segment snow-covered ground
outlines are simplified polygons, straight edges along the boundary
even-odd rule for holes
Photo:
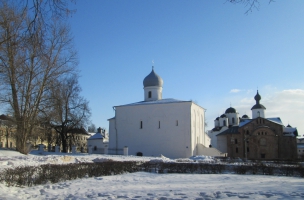
[[[224,174],[161,174],[141,172],[127,174],[80,179],[53,184],[48,184],[31,187],[6,187],[4,183],[0,184],[0,199],[93,199],[240,199],[244,198],[251,199],[304,199],[304,179],[296,177],[270,176],[246,175]],[[63,163],[90,162],[97,159],[109,159],[122,161],[129,160],[139,160],[141,161],[155,159],[150,157],[118,156],[114,156],[79,154],[74,155],[70,154],[46,155],[39,155],[36,151],[29,155],[22,155],[14,151],[0,150],[0,170],[9,167],[13,167],[23,165],[37,165],[49,163]],[[166,160],[166,158],[156,158]],[[204,156],[200,159],[206,159]]]

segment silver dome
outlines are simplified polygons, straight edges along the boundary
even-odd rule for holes
[[[154,72],[154,69],[152,69],[151,73],[144,78],[143,83],[144,87],[155,86],[157,86],[162,87],[163,83],[163,81],[161,77]]]

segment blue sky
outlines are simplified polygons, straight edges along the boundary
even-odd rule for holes
[[[79,0],[72,7],[78,11],[69,19],[77,50],[79,54],[80,82],[83,90],[82,95],[89,101],[92,112],[92,122],[97,126],[108,128],[108,119],[114,116],[113,106],[142,101],[144,97],[142,80],[150,73],[153,59],[156,73],[164,79],[163,92],[163,98],[174,98],[182,100],[192,100],[207,109],[206,118],[208,125],[207,129],[213,128],[213,120],[224,112],[231,104],[241,115],[246,114],[251,117],[251,108],[255,103],[253,98],[258,87],[262,99],[261,103],[267,108],[265,117],[280,117],[285,125],[289,123],[293,126],[298,127],[299,134],[304,135],[304,77],[304,0],[278,1],[268,4],[268,1],[261,0],[260,8],[248,14],[244,14],[247,9],[244,4],[232,4],[223,0],[195,0],[191,1],[171,0],[134,0],[130,1],[104,0],[85,1]]]

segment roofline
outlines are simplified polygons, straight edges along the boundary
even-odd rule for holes
[[[147,103],[149,104],[136,104],[138,103],[147,102],[145,101],[141,101],[139,102],[133,103],[124,105],[114,106],[112,107],[121,107],[134,106],[153,105],[157,104],[159,103],[151,104]],[[188,102],[191,103],[195,103],[192,101],[178,101],[174,102],[165,102],[160,104],[167,104],[180,103],[184,103]],[[146,101],[149,102],[151,101]]]

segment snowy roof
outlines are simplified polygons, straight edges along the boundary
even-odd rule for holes
[[[87,139],[89,140],[100,139],[104,139],[104,137],[101,133],[97,132],[97,133],[89,138]]]
[[[219,136],[229,134],[238,134],[238,130],[239,126],[232,126],[232,127],[226,130],[221,133],[220,133],[217,135],[215,136]]]
[[[284,136],[297,136],[298,135],[297,130],[296,128],[290,127],[285,127],[284,126],[283,131]]]
[[[171,98],[167,98],[169,99],[163,99],[152,101],[142,101],[134,103],[117,106],[113,106],[115,107],[130,106],[145,105],[160,104],[178,103],[189,102],[193,102],[191,101],[187,101],[179,100]]]
[[[265,118],[268,120],[278,124],[283,125],[282,121],[281,121],[280,117],[277,117],[273,118]]]
[[[283,125],[283,124],[280,118],[279,117],[275,117],[273,118],[264,118],[266,119],[277,124],[282,125]],[[239,127],[241,127],[247,124],[253,120],[255,119],[242,119],[240,123],[239,122]]]
[[[247,124],[253,120],[251,119],[242,119],[239,124],[239,127],[241,127]]]

